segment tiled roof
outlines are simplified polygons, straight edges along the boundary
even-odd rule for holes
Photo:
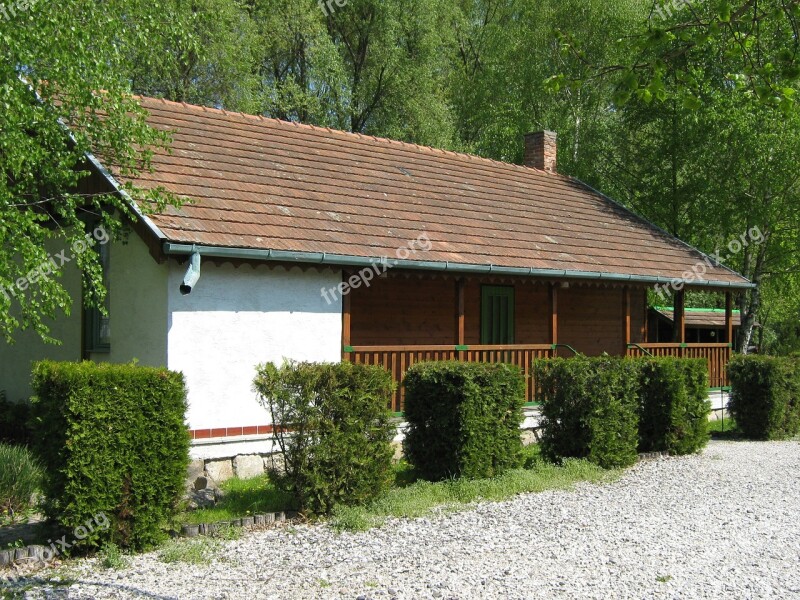
[[[144,174],[134,182],[143,187],[161,186],[194,202],[179,209],[171,208],[152,219],[169,242],[207,246],[311,252],[363,257],[394,257],[397,250],[426,231],[433,247],[415,258],[426,261],[678,278],[704,258],[700,253],[661,231],[576,180],[560,175],[472,156],[339,131],[160,100],[142,98],[152,126],[173,131],[172,154],[159,153],[153,161],[154,172]],[[706,281],[741,284],[747,281],[727,268],[709,268]]]

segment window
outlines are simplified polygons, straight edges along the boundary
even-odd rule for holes
[[[98,308],[90,307],[85,307],[85,353],[108,353],[111,349],[110,310],[110,287],[109,283],[110,261],[110,243],[97,244],[97,249],[103,273],[103,284],[106,290],[106,294],[104,302],[105,314],[104,316]]]
[[[483,286],[481,304],[481,344],[496,345],[513,344],[515,327],[514,320],[514,309],[515,303],[514,288],[510,286]]]

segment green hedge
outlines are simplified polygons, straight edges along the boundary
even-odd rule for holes
[[[310,514],[328,514],[337,505],[352,505],[366,502],[387,490],[391,482],[392,440],[396,431],[388,409],[394,385],[390,374],[381,367],[347,363],[325,364],[288,362],[279,368],[271,364],[260,366],[254,383],[262,404],[269,410],[276,430],[275,436],[285,460],[286,472],[282,485],[291,493],[300,509]]]
[[[45,361],[34,365],[33,383],[36,394],[32,406],[35,449],[45,467],[46,514],[65,529],[84,532],[87,524],[106,523],[107,527],[93,527],[79,544],[96,547],[108,542],[136,550],[150,547],[161,541],[181,497],[189,458],[189,434],[185,424],[186,392],[183,375],[162,369],[91,363],[60,363]]]
[[[451,362],[416,363],[405,376],[405,416],[408,423],[404,444],[406,457],[417,469],[422,477],[433,480],[455,477],[480,478],[491,477],[520,465],[522,448],[519,428],[523,418],[522,409],[524,402],[524,379],[519,369],[510,365]]]
[[[694,453],[706,446],[709,440],[709,416],[711,405],[708,399],[709,379],[706,359],[684,359],[668,358],[640,359],[639,407],[640,413],[639,438],[639,450],[643,452],[666,451],[673,455],[682,455]]]
[[[739,428],[745,436],[756,439],[772,440],[792,437],[800,433],[800,362],[797,358],[785,357],[747,356],[740,355],[734,358],[727,367],[732,386],[729,409]]]
[[[611,357],[592,358],[578,356],[567,359],[536,360],[534,364],[534,376],[538,387],[542,413],[542,435],[541,444],[543,455],[550,460],[557,461],[570,457],[585,458],[604,468],[625,467],[637,461],[638,427],[638,404],[637,391],[640,371],[637,361]]]

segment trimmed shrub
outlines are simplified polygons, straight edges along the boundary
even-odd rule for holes
[[[752,439],[773,440],[789,438],[800,433],[800,363],[797,359],[785,357],[747,356],[740,355],[734,358],[727,367],[732,386],[729,410],[744,435]]]
[[[32,440],[28,425],[30,406],[27,402],[16,403],[8,401],[4,391],[0,391],[0,443],[4,443],[14,445],[26,445],[30,444]]]
[[[638,459],[638,402],[639,368],[636,361],[606,356],[595,358],[579,356],[567,359],[562,358],[538,360],[534,363],[534,377],[540,391],[543,430],[541,443],[543,456],[552,461],[559,461],[569,457],[584,458],[604,468],[626,467],[632,465]]]
[[[485,478],[496,476],[506,470],[520,466],[522,448],[520,430],[524,400],[524,379],[519,368],[509,365],[454,362],[416,363],[405,376],[405,416],[408,423],[404,444],[406,457],[423,478],[434,481],[452,477]]]
[[[36,393],[32,407],[35,448],[46,469],[44,492],[46,497],[45,510],[47,516],[70,531],[92,522],[108,525],[91,529],[80,545],[98,547],[110,542],[125,548],[141,549],[151,547],[164,539],[165,529],[174,515],[182,493],[189,459],[189,434],[185,423],[186,391],[183,376],[165,369],[93,363],[60,363],[45,361],[34,365],[33,382]]]
[[[683,455],[697,452],[707,445],[709,438],[709,416],[711,405],[708,399],[709,379],[706,359],[684,359],[667,357],[640,359],[639,410],[640,415],[639,436],[639,450],[643,452],[666,451],[673,455]]]
[[[23,446],[16,446],[0,443],[0,516],[9,515],[23,511],[31,506],[33,495],[41,489],[42,479],[42,469],[38,462],[27,448]]]
[[[288,362],[279,368],[271,364],[259,365],[254,384],[262,405],[270,412],[277,442],[285,460],[286,472],[280,483],[290,493],[301,510],[313,514],[328,514],[337,505],[351,505],[363,503],[385,492],[391,483],[392,440],[396,432],[388,409],[394,385],[390,374],[381,367],[347,363],[325,364]]]

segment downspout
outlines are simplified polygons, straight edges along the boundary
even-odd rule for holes
[[[193,247],[187,270],[180,288],[181,295],[186,295],[190,294],[197,283],[201,274],[201,256],[199,251]]]

